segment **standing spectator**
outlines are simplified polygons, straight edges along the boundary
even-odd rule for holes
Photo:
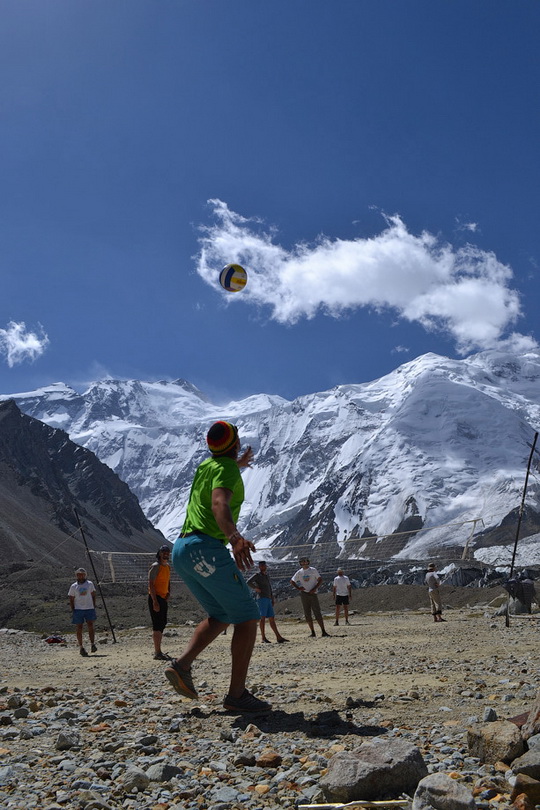
[[[427,572],[425,576],[425,583],[428,587],[428,591],[429,595],[432,615],[435,622],[442,622],[446,621],[442,617],[442,606],[440,592],[440,579],[436,572],[437,571],[435,563],[430,563],[427,568]]]
[[[345,625],[349,625],[348,615],[349,611],[349,604],[352,597],[352,587],[348,576],[344,575],[343,569],[337,568],[337,575],[334,579],[333,584],[333,594],[335,605],[335,626],[339,626],[339,620],[341,605],[343,605],[345,621]]]
[[[239,458],[240,443],[237,427],[223,420],[211,425],[206,440],[212,457],[199,464],[193,482],[182,532],[173,547],[172,560],[175,569],[209,616],[197,626],[184,652],[165,669],[165,675],[179,695],[193,699],[198,697],[191,675],[192,662],[231,624],[235,625],[230,646],[232,659],[230,684],[222,705],[227,709],[238,713],[268,711],[270,704],[256,697],[246,689],[246,678],[255,642],[260,614],[241,572],[253,566],[251,553],[256,547],[238,531],[237,522],[244,497],[244,488],[240,468],[250,466],[253,454],[249,446]],[[228,542],[232,547],[232,557],[227,546]]]
[[[83,625],[86,620],[90,644],[92,653],[98,652],[95,640],[94,623],[96,619],[96,612],[95,608],[96,600],[96,592],[93,583],[87,579],[87,572],[83,567],[76,570],[76,582],[70,586],[68,593],[72,615],[71,623],[76,626],[76,636],[79,647],[79,651],[82,656],[89,656],[83,645]]]
[[[270,578],[267,572],[267,564],[263,561],[259,561],[259,572],[250,578],[247,583],[258,595],[258,604],[261,618],[259,624],[263,643],[271,643],[265,634],[265,620],[268,618],[270,626],[274,633],[278,643],[284,643],[288,641],[278,631],[275,619],[274,604],[274,597]]]
[[[310,566],[310,561],[306,556],[299,560],[301,567],[294,575],[291,580],[291,585],[301,592],[301,599],[305,618],[311,631],[311,637],[316,637],[312,617],[312,612],[322,632],[322,637],[328,637],[329,635],[325,629],[324,623],[317,594],[318,589],[322,583],[322,579],[316,568]]]
[[[162,635],[167,623],[168,601],[170,594],[170,549],[168,545],[162,545],[156,555],[157,560],[151,566],[148,577],[148,602],[153,631],[154,660],[170,660],[170,657],[161,650]]]

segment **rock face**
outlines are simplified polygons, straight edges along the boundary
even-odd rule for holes
[[[421,779],[427,775],[428,771],[419,749],[415,746],[400,740],[384,741],[380,739],[366,743],[354,752],[339,752],[330,759],[327,774],[320,780],[320,786],[328,800],[345,803],[356,800],[374,800],[398,796],[403,792],[412,793]]]
[[[89,451],[71,441],[66,433],[23,414],[12,401],[0,402],[0,556],[2,564],[21,563],[29,559],[43,560],[44,564],[66,567],[80,565],[85,557],[74,509],[76,509],[84,526],[89,546],[95,550],[138,551],[153,551],[165,540],[144,515],[136,498],[112,470]],[[76,538],[68,542],[70,534]]]
[[[519,730],[516,725],[508,721],[495,721],[485,725],[478,723],[473,724],[467,731],[468,748],[471,755],[477,757],[483,762],[492,764],[500,761],[509,763],[524,753],[524,743]]]
[[[457,782],[446,774],[439,773],[429,775],[421,780],[414,795],[412,810],[475,810],[476,806],[472,793],[466,786]]]

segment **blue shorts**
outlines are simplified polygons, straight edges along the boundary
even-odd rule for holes
[[[90,609],[74,609],[72,613],[72,619],[71,623],[75,625],[79,625],[84,623],[84,621],[91,622],[96,620],[96,612],[94,608]]]
[[[172,559],[174,568],[192,593],[211,618],[226,624],[238,624],[260,618],[258,607],[253,599],[252,594],[228,549],[221,541],[206,534],[198,533],[178,538],[173,546]]]
[[[259,597],[258,602],[259,609],[261,618],[273,618],[275,615],[274,610],[271,599],[267,597]]]

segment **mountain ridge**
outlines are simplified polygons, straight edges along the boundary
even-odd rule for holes
[[[223,418],[238,424],[244,446],[251,443],[256,458],[253,467],[245,472],[246,496],[240,527],[261,546],[293,551],[294,545],[324,543],[336,555],[414,557],[433,556],[437,549],[462,549],[470,539],[471,524],[463,521],[485,520],[478,528],[486,545],[486,531],[497,529],[520,502],[529,445],[540,420],[540,354],[533,352],[517,355],[492,349],[459,361],[429,353],[403,364],[382,378],[365,383],[348,383],[290,401],[276,395],[257,394],[219,406],[188,382],[99,381],[80,394],[62,383],[22,394],[10,395],[24,412],[67,431],[74,441],[90,449],[125,481],[136,494],[148,518],[172,540],[181,526],[194,470],[206,454],[203,436],[213,420]],[[528,531],[540,531],[540,487],[534,478],[527,493]],[[397,538],[395,532],[426,530],[418,534]],[[445,530],[436,527],[461,522],[463,526]],[[366,543],[350,542],[351,537],[363,539]],[[372,538],[388,535],[387,541]]]

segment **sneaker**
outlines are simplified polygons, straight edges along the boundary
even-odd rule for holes
[[[170,661],[172,657],[162,652],[158,652],[160,653],[155,653],[153,657],[154,659],[155,660]]]
[[[184,670],[180,668],[176,661],[172,661],[170,665],[165,668],[165,676],[169,681],[177,693],[184,697],[195,700],[198,696],[193,683],[191,672],[191,668]]]
[[[84,647],[80,647],[80,655],[87,658],[88,654],[85,648]]]
[[[265,638],[263,638],[262,641],[262,643],[267,643],[267,644],[271,643],[269,639]]]
[[[277,643],[288,643],[289,641],[288,639],[281,637],[277,639]]]
[[[94,653],[98,652],[97,651],[97,646],[94,644],[92,644],[91,648],[91,652]]]
[[[271,710],[271,705],[267,702],[257,698],[246,689],[239,698],[234,698],[228,695],[224,699],[223,704],[224,708],[230,711],[235,711],[240,713],[245,712],[262,712]]]

